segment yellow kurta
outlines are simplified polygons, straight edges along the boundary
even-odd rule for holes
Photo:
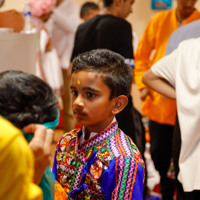
[[[33,173],[34,164],[33,155],[27,143],[20,130],[16,128],[8,121],[4,119],[0,115],[0,175],[1,179],[0,184],[0,199],[7,200],[42,200],[42,192],[39,187],[32,183],[33,177]]]
[[[173,10],[163,11],[154,16],[148,25],[140,41],[136,52],[135,53],[135,80],[139,90],[146,87],[142,82],[142,75],[156,62],[161,58],[165,56],[165,51],[167,44],[169,38],[173,31],[179,28],[178,22],[176,16],[176,9]],[[175,124],[176,110],[176,103],[172,100],[166,98],[154,91],[151,91],[153,98],[148,96],[142,105],[142,109],[145,115],[157,123],[173,125]],[[199,11],[195,10],[188,18],[183,21],[182,25],[189,23],[198,19],[200,19],[200,15]]]

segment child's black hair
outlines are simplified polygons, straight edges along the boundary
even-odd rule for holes
[[[110,88],[111,92],[110,99],[111,99],[120,95],[125,95],[128,97],[130,93],[132,80],[132,71],[130,66],[125,63],[125,59],[120,55],[119,54],[106,49],[98,49],[80,54],[75,58],[74,59],[72,63],[72,74],[81,71],[93,71],[98,73],[102,75],[102,79],[106,85]]]

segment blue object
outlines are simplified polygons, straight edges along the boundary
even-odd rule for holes
[[[172,5],[172,0],[151,0],[151,8],[154,10],[162,10],[171,9]]]
[[[56,127],[59,123],[59,119],[60,113],[58,109],[57,111],[57,115],[55,120],[54,121],[48,122],[41,124],[44,125],[46,128],[51,129],[55,129]]]
[[[148,195],[147,195],[144,200],[160,200],[162,199],[156,196]]]

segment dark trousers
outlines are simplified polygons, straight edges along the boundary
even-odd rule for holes
[[[178,118],[178,116],[177,116],[174,130],[173,143],[173,158],[175,170],[176,182],[177,196],[177,200],[200,200],[200,190],[197,191],[197,190],[190,192],[184,192],[183,189],[182,184],[178,181],[177,177],[179,172],[179,160],[181,144],[181,135],[179,123]]]
[[[154,163],[156,170],[159,172],[160,176],[160,185],[162,197],[163,200],[173,200],[173,196],[175,188],[175,184],[173,179],[167,177],[167,173],[171,162],[172,154],[172,142],[174,126],[169,125],[165,124],[160,124],[150,120],[149,124],[150,140],[151,145],[150,150],[152,159]]]

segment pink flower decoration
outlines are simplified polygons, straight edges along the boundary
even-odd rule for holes
[[[39,17],[50,12],[55,8],[57,0],[30,0],[29,3],[29,7],[30,5],[32,15],[36,17]]]

